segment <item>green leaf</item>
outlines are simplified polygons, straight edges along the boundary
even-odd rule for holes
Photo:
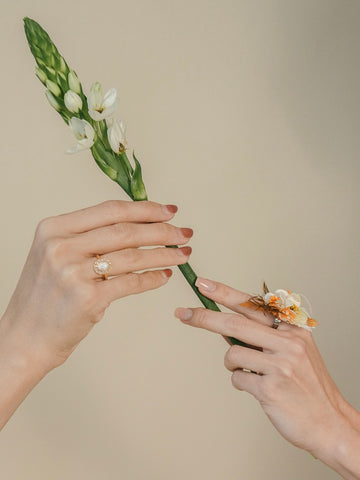
[[[131,185],[130,183],[131,192],[133,197],[135,201],[147,200],[147,195],[144,183],[143,182],[142,175],[141,166],[136,157],[134,153],[133,152],[133,157],[135,164],[135,169],[131,179]]]

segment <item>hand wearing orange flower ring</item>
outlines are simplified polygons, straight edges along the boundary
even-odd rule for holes
[[[257,309],[247,303],[253,297],[223,284],[202,278],[198,278],[196,283],[202,294],[233,311],[233,313],[216,312],[200,308],[178,308],[174,314],[186,324],[211,331],[227,337],[232,337],[255,347],[254,349],[236,345],[230,347],[225,356],[225,367],[232,372],[232,384],[236,389],[247,391],[255,397],[277,430],[291,443],[310,452],[349,480],[360,478],[360,414],[344,399],[328,372],[310,331],[282,320],[277,329],[273,329],[274,317],[272,313],[263,309]]]

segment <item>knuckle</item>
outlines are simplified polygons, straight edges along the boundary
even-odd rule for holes
[[[43,242],[42,247],[42,256],[45,262],[53,266],[57,265],[59,263],[63,253],[65,249],[64,240],[59,238],[49,238]]]
[[[56,220],[55,217],[46,217],[39,222],[36,228],[36,230],[35,234],[36,238],[42,241],[50,237],[53,230],[54,224]]]
[[[207,310],[204,308],[198,308],[195,312],[194,316],[194,320],[195,320],[197,325],[201,328],[206,328],[207,322]]]
[[[291,348],[292,354],[296,356],[297,357],[303,358],[306,354],[306,343],[304,339],[300,337],[294,337],[291,342]]]
[[[239,351],[239,349],[237,345],[232,345],[228,350],[225,355],[224,362],[225,367],[230,370],[232,370],[237,359]]]
[[[138,249],[128,249],[124,252],[126,259],[126,261],[130,268],[136,267],[139,263],[141,259],[142,254],[141,253]]]
[[[295,367],[294,363],[291,360],[287,359],[286,360],[282,360],[280,365],[279,366],[279,375],[282,377],[286,379],[291,379],[294,377],[295,373]]]
[[[122,211],[128,206],[126,205],[128,202],[121,200],[108,200],[102,203],[103,207],[104,206],[108,216],[113,219],[117,219]]]
[[[160,236],[163,240],[165,244],[168,239],[172,239],[174,236],[175,227],[169,224],[165,223],[158,223],[156,229],[157,227]]]
[[[230,314],[227,319],[226,321],[230,329],[236,332],[240,330],[241,326],[242,326],[245,324],[246,320],[244,317],[239,314]]]
[[[130,290],[135,292],[141,289],[142,284],[142,282],[143,284],[141,275],[137,274],[132,274],[128,276],[128,286]]]
[[[121,237],[123,240],[127,240],[133,237],[133,228],[131,224],[127,223],[116,223],[110,227],[111,229],[112,234],[117,237]]]

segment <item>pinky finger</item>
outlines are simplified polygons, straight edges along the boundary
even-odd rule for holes
[[[131,295],[141,293],[149,290],[156,289],[166,284],[173,273],[171,269],[167,269],[163,270],[148,271],[141,273],[132,273],[112,278],[112,279],[101,282],[99,286],[103,289],[103,293],[107,298],[108,302],[110,303],[117,299]]]
[[[259,383],[262,377],[254,373],[252,373],[239,369],[234,371],[231,377],[232,385],[237,389],[242,391],[246,391],[251,394],[256,398],[259,398]]]

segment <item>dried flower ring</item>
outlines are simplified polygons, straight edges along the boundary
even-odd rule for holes
[[[111,262],[107,259],[100,257],[100,255],[96,255],[97,259],[94,261],[93,268],[95,272],[99,275],[103,276],[103,277],[106,281],[108,278],[108,274],[110,270],[111,266]]]
[[[258,295],[251,297],[248,301],[241,304],[241,306],[254,309],[260,309],[273,315],[274,317],[274,321],[272,328],[276,329],[281,322],[292,324],[304,328],[311,331],[318,323],[315,319],[311,318],[309,313],[307,311],[300,303],[306,298],[296,293],[292,293],[287,290],[279,289],[274,292],[270,292],[265,282],[263,283],[263,295]]]

